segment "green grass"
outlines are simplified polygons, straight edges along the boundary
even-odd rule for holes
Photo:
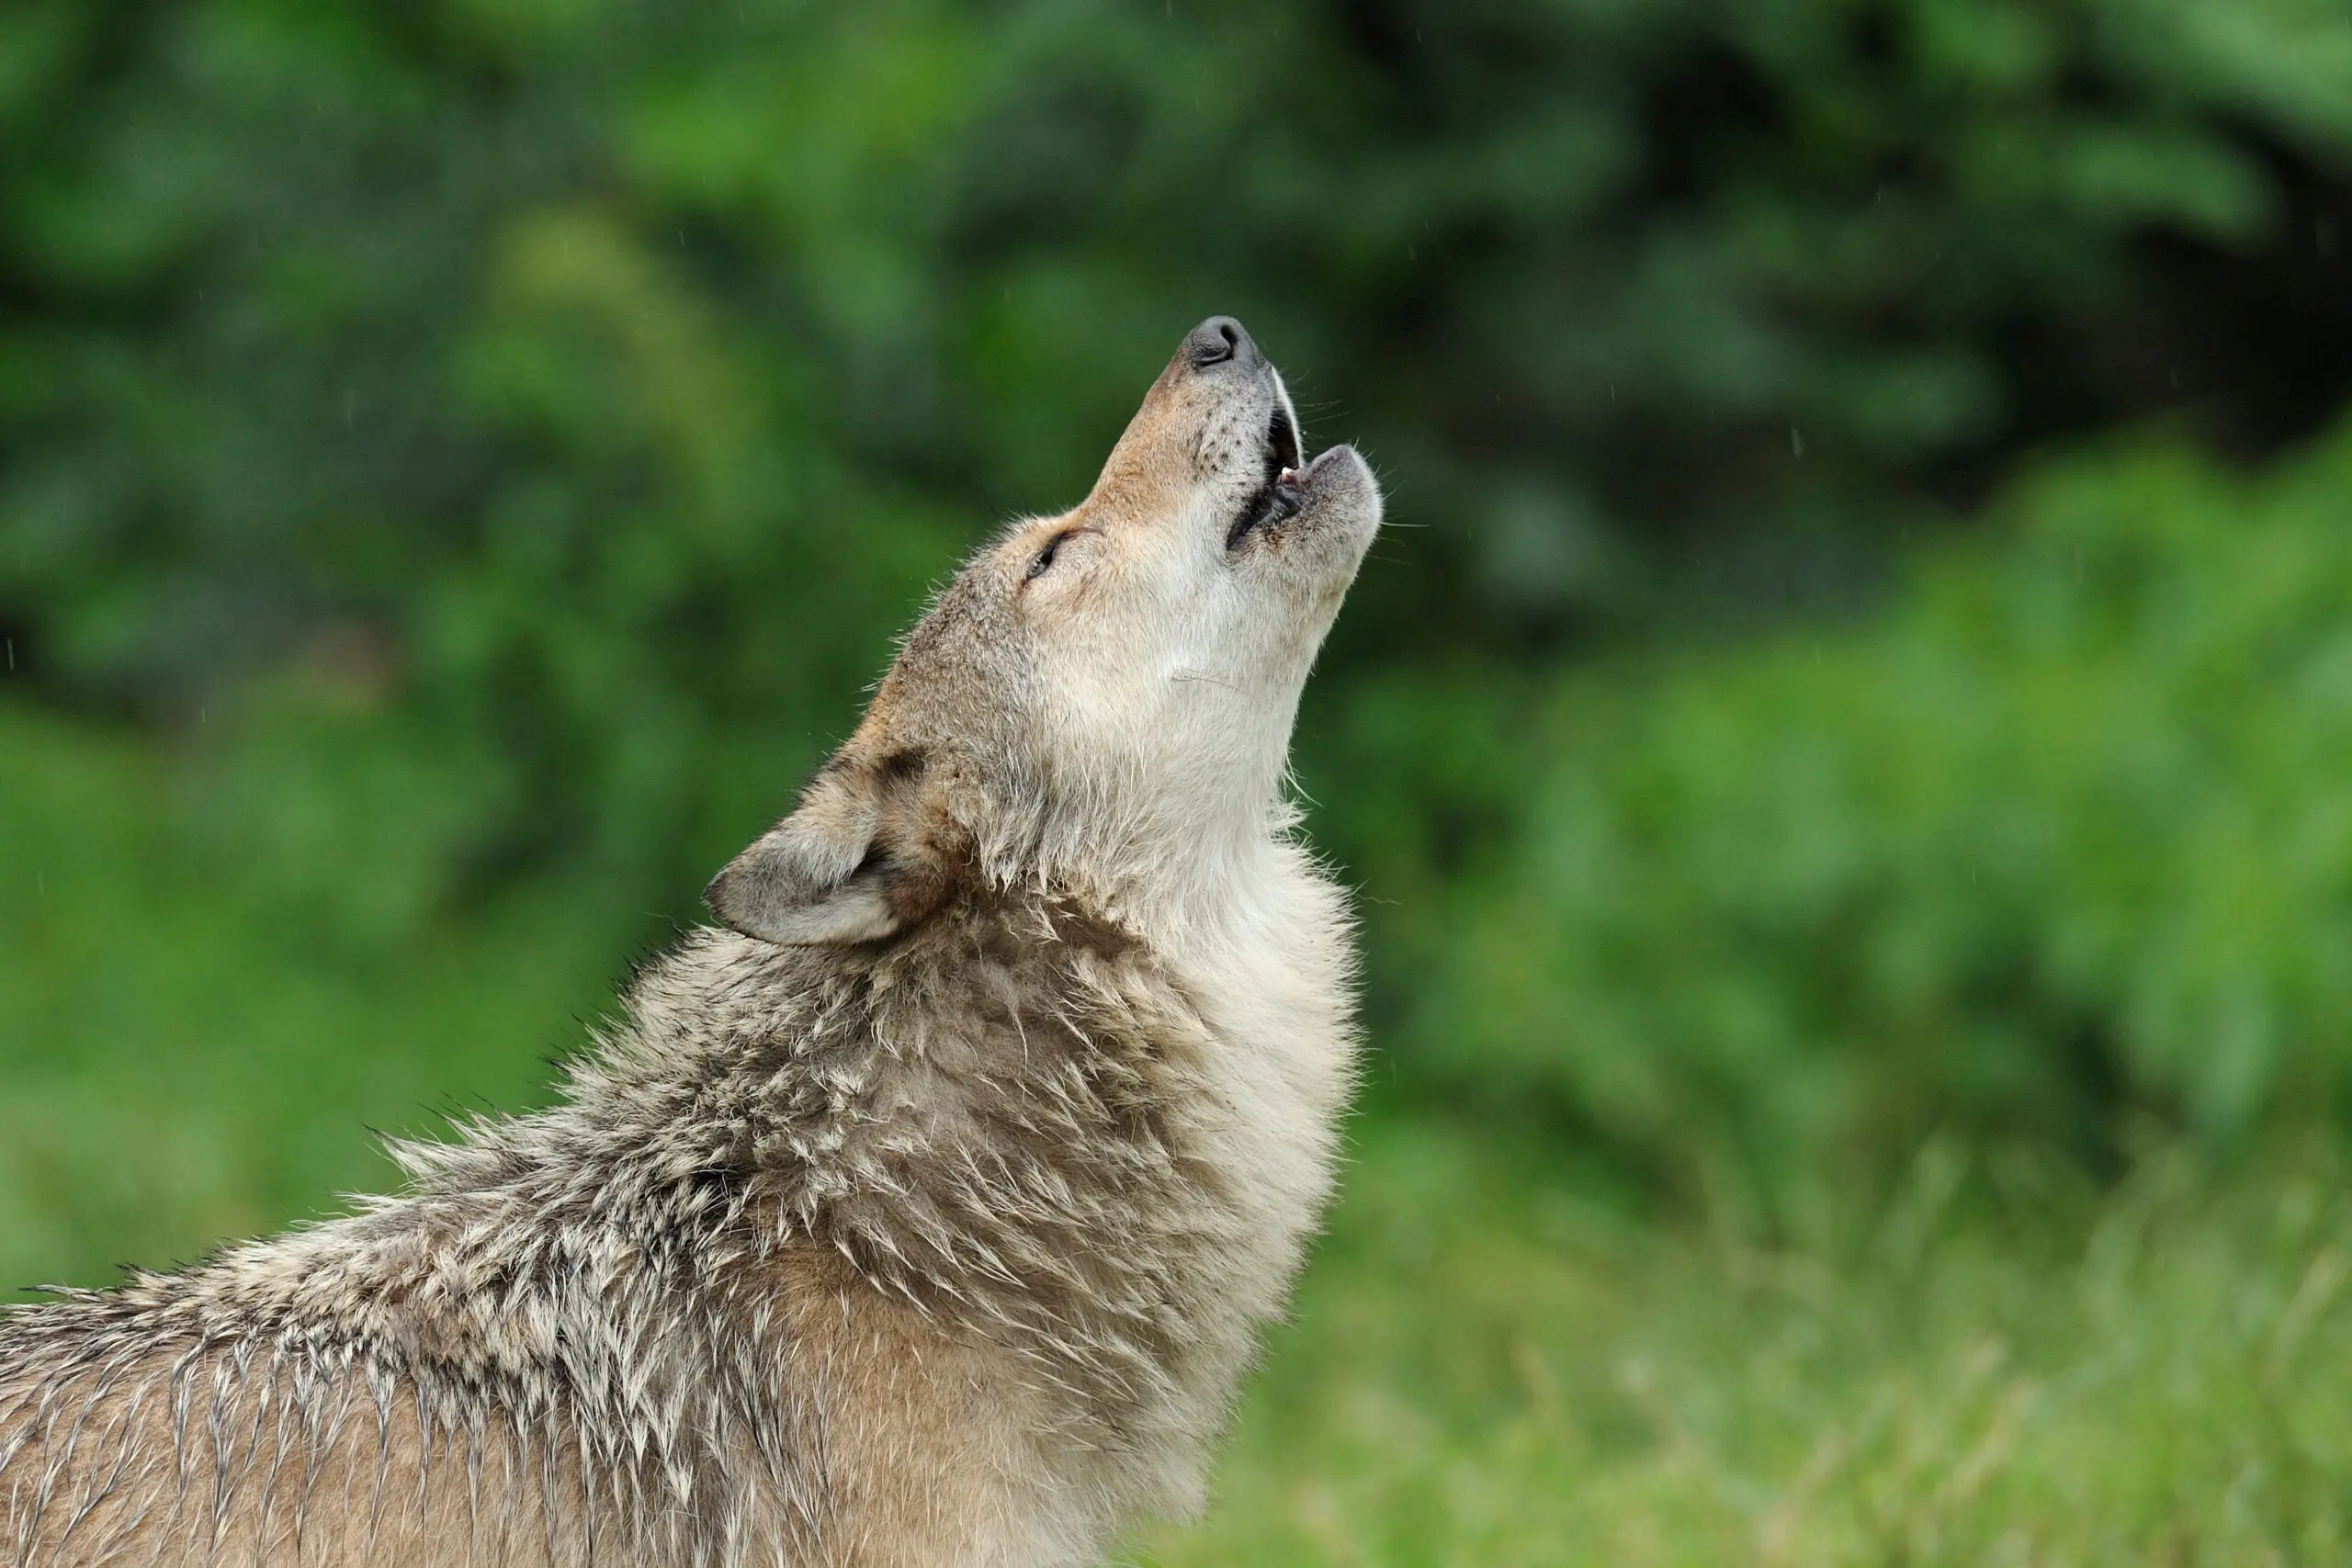
[[[2352,1213],[2336,1150],[2316,1144],[2224,1178],[2176,1147],[2152,1154],[2119,1189],[2092,1198],[2041,1179],[2003,1180],[1940,1145],[1925,1154],[1904,1190],[1832,1247],[1759,1252],[1685,1225],[1645,1226],[1543,1177],[1541,1165],[1445,1129],[1374,1123],[1291,1325],[1276,1336],[1219,1472],[1220,1500],[1204,1526],[1155,1534],[1143,1561],[1171,1568],[1230,1562],[1349,1564],[2255,1563],[2345,1561],[2352,1527],[2352,1319],[2339,1301],[2352,1258]]]
[[[1994,1160],[1931,1144],[1896,1194],[1824,1220],[1807,1242],[1762,1250],[1691,1219],[1649,1220],[1544,1148],[1385,1108],[1359,1121],[1343,1201],[1217,1470],[1218,1503],[1204,1523],[1150,1531],[1136,1558],[1168,1568],[1196,1564],[2259,1563],[2344,1561],[2352,1549],[2352,1321],[2341,1300],[2352,1260],[2346,1152],[2324,1138],[2263,1151],[2223,1171],[2158,1140],[2119,1183],[2096,1190],[2019,1155]],[[396,951],[359,951],[264,895],[183,831],[172,771],[155,752],[0,706],[0,1280],[102,1282],[118,1258],[159,1263],[332,1206],[334,1192],[387,1179],[363,1128],[429,1129],[438,1108],[529,1104],[545,1082],[544,1055],[573,1044],[633,929],[557,893],[521,899]]]

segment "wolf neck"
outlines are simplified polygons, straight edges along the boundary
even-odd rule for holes
[[[1275,886],[1314,874],[1292,838],[1298,813],[1272,780],[1204,805],[1196,795],[1137,793],[1116,808],[1087,803],[1047,809],[1034,839],[1012,863],[984,868],[999,886],[1030,886],[1069,898],[1091,913],[1130,931],[1170,959],[1223,945],[1259,922],[1265,898]]]

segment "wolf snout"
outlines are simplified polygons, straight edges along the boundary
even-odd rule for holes
[[[1262,363],[1262,355],[1250,334],[1235,318],[1222,315],[1208,318],[1188,334],[1181,349],[1189,364],[1198,370],[1230,362],[1248,367]]]

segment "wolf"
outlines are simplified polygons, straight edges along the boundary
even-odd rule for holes
[[[862,721],[784,818],[718,874],[705,897],[718,920],[644,969],[549,1111],[465,1123],[449,1141],[395,1145],[406,1188],[334,1218],[104,1292],[67,1291],[0,1319],[0,1557],[11,1564],[768,1564],[782,1568],[1019,1568],[1098,1562],[1141,1515],[1190,1513],[1261,1327],[1281,1312],[1332,1184],[1338,1124],[1355,1071],[1353,931],[1345,897],[1300,842],[1286,782],[1288,741],[1306,676],[1382,519],[1374,475],[1347,446],[1305,460],[1284,382],[1238,321],[1216,317],[1186,336],[1074,511],[1012,525],[973,555],[907,636]]]

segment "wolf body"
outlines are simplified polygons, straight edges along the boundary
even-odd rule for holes
[[[1282,786],[1291,720],[1308,666],[1380,520],[1370,470],[1346,447],[1303,464],[1283,384],[1237,322],[1217,317],[1188,335],[1076,511],[1015,525],[976,554],[909,636],[863,723],[785,818],[721,873],[706,896],[725,926],[695,933],[635,980],[621,1025],[575,1068],[555,1109],[469,1124],[454,1143],[398,1145],[409,1188],[348,1214],[105,1292],[67,1292],[0,1322],[0,1562],[340,1564],[1027,1565],[1096,1562],[1140,1513],[1188,1513],[1261,1325],[1280,1312],[1327,1193],[1352,1065],[1351,939],[1344,900],[1295,841]]]

